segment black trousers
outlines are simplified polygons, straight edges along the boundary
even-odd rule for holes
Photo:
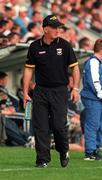
[[[54,135],[55,145],[56,150],[60,153],[65,153],[67,152],[69,148],[68,143],[68,136],[67,117],[67,112],[68,96],[68,92],[67,87],[47,88],[39,86],[36,86],[34,90],[33,99],[33,117],[32,119],[35,137],[35,145],[37,157],[36,158],[36,163],[44,162],[48,162],[51,160],[50,151],[50,137],[51,131],[52,131]]]

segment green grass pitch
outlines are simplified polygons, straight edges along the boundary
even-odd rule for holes
[[[0,147],[0,180],[101,180],[102,178],[102,161],[85,161],[83,160],[84,154],[80,152],[70,152],[70,162],[68,167],[67,168],[63,168],[60,166],[59,155],[55,150],[51,150],[51,155],[52,159],[47,168],[37,168],[33,165],[35,165],[35,153],[34,149],[29,149],[21,147]]]

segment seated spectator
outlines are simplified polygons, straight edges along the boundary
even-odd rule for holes
[[[76,25],[79,30],[79,31],[85,29],[86,29],[86,24],[84,20],[85,19],[79,19],[76,23]]]
[[[42,5],[43,1],[41,0],[30,0],[31,2],[31,3],[28,9],[28,16],[31,18],[33,14],[33,12],[35,12],[36,11],[41,13],[42,9]]]
[[[20,128],[18,122],[13,119],[12,119],[11,115],[13,115],[16,111],[16,107],[18,102],[15,101],[17,101],[18,100],[13,98],[8,92],[6,88],[6,86],[8,79],[7,74],[4,72],[0,72],[0,111],[1,109],[0,116],[3,118],[0,118],[0,131],[3,129],[2,136],[0,132],[0,138],[5,141],[6,140],[7,145],[19,145],[26,146],[30,145],[31,141],[33,140],[29,133],[22,131],[24,130]],[[6,132],[7,133],[3,135],[4,132]],[[2,123],[4,126],[2,126],[1,127]],[[14,103],[16,102],[16,104]]]
[[[20,27],[20,26],[16,24],[15,23],[11,30],[13,32],[11,33],[16,33],[20,34],[20,30],[21,32]]]
[[[57,16],[60,12],[60,7],[58,3],[57,2],[53,2],[52,4],[51,2],[51,14],[56,14]]]
[[[28,11],[26,7],[25,6],[21,6],[19,9],[19,16],[25,24],[26,26],[27,27],[30,21],[29,17],[28,16]]]
[[[21,38],[20,34],[15,32],[12,32],[8,35],[9,45],[15,45],[20,42],[20,38]]]
[[[42,14],[40,14],[42,13],[38,11],[34,11],[32,15],[32,21],[35,23],[42,24],[43,18]]]
[[[59,18],[61,23],[66,24],[68,24],[68,14],[62,12],[62,14],[61,12]]]
[[[6,28],[5,29],[7,22],[8,21],[2,18],[0,21],[0,34],[3,35],[5,35],[3,33],[5,32]]]
[[[102,17],[102,12],[99,12],[99,11],[95,13],[94,12],[91,23],[91,28],[97,32],[100,33],[102,32],[102,19],[101,21]]]
[[[19,15],[19,11],[21,3],[21,1],[19,0],[10,0],[11,8],[12,6],[15,12],[15,16],[18,16]],[[6,7],[8,4],[7,2]]]
[[[21,32],[20,31],[22,38],[27,32],[27,27],[25,22],[23,18],[19,16],[17,16],[13,18],[15,24],[19,25]]]
[[[7,107],[8,108],[4,108],[1,110],[0,125],[0,145],[16,146],[34,147],[35,143],[34,142],[34,137],[29,134],[30,133],[25,132],[17,126],[17,124],[10,118],[9,117],[9,116],[5,118],[5,116],[10,115],[12,115],[13,112]]]
[[[8,75],[4,72],[0,71],[0,93],[3,93],[3,101],[1,98],[1,110],[3,106],[3,108],[10,107],[8,108],[10,111],[8,113],[11,111],[11,113],[13,113],[17,111],[18,111],[18,109],[19,99],[15,96],[14,95],[9,93],[6,87],[8,82]]]
[[[11,6],[7,6],[6,2],[4,8],[5,9],[4,16],[4,17],[8,19],[8,18],[12,18],[13,19],[14,18],[16,14],[14,9],[12,5]]]
[[[0,37],[0,48],[3,48],[8,46],[9,45],[9,41],[7,37],[1,34]]]
[[[0,0],[0,13],[3,14],[5,10],[4,11],[4,6],[6,2],[6,0],[2,0],[1,2]]]
[[[61,37],[70,42],[72,46],[72,47],[77,48],[78,46],[78,41],[77,43],[78,39],[78,34],[77,30],[74,30],[76,29],[69,27],[71,28],[65,27],[61,27],[59,33],[60,37]]]
[[[84,37],[80,39],[79,42],[79,48],[81,49],[88,50],[92,50],[93,48],[92,42],[88,37]]]
[[[70,14],[71,10],[72,12],[72,7],[70,2],[68,1],[64,1],[60,8],[61,8],[61,12],[68,14]]]
[[[6,21],[8,22],[5,24],[5,29],[3,33],[3,35],[8,36],[11,32],[12,27],[13,28],[14,23],[12,19],[10,18],[9,17]]]
[[[27,32],[26,24],[24,20],[24,19],[26,19],[21,16],[20,18],[20,13],[17,17],[16,15],[16,12],[14,8],[13,7],[12,5],[11,7],[7,8],[9,7],[5,7],[5,11],[4,15],[8,20],[8,18],[12,18],[12,19],[14,23],[15,24],[19,25],[21,32],[20,32],[22,36],[26,34]]]
[[[39,27],[37,26],[38,25],[32,22],[30,24],[29,22],[28,28],[27,26],[28,31],[24,37],[22,38],[21,42],[28,42],[28,38],[32,38],[36,40],[38,38],[41,36],[41,32],[39,31]]]

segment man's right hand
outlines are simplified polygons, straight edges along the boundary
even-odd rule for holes
[[[102,99],[102,90],[101,90],[97,92],[97,97],[100,99]]]
[[[28,100],[31,101],[31,99],[29,95],[27,94],[26,93],[23,97],[23,106],[25,110],[26,104]]]

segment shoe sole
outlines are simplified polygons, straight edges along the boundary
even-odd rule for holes
[[[39,168],[46,168],[47,166],[47,164],[43,164],[45,165],[37,165],[34,167]]]

